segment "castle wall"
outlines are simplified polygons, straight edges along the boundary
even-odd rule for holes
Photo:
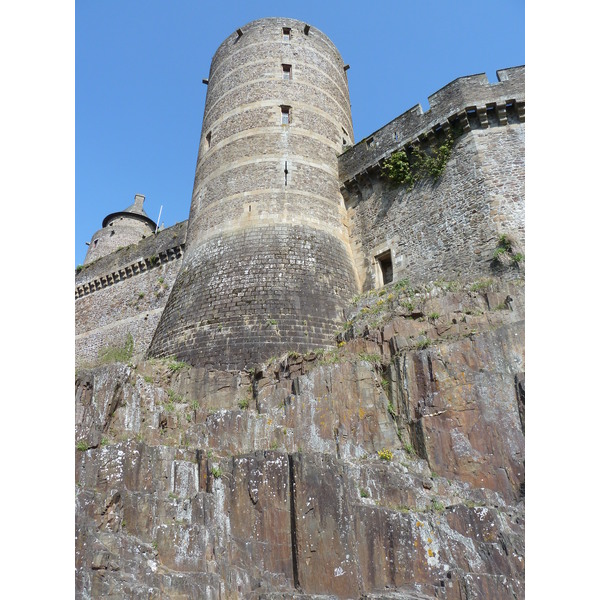
[[[86,265],[112,253],[118,249],[137,243],[144,238],[153,234],[155,230],[143,219],[133,214],[129,215],[121,213],[114,217],[107,226],[96,232],[93,236],[83,264]]]
[[[342,59],[327,36],[297,20],[274,18],[252,22],[231,35],[216,52],[211,67],[183,267],[149,350],[152,356],[176,355],[192,364],[210,365],[225,369],[238,369],[293,349],[300,351],[331,345],[346,302],[356,293],[356,277],[344,218],[345,209],[339,188],[337,156],[353,138],[347,82]],[[289,40],[283,33],[289,27]]]
[[[143,354],[147,350],[181,265],[186,232],[187,221],[167,229],[91,263],[77,273],[75,294],[76,340],[76,366],[96,363],[101,350],[110,346],[123,346],[130,333],[134,341],[135,354]]]
[[[430,111],[422,113],[418,107],[402,115],[340,156],[340,174],[350,222],[352,244],[363,291],[380,286],[382,282],[377,256],[390,251],[395,281],[405,277],[416,283],[442,279],[479,278],[490,274],[510,278],[520,274],[517,263],[502,268],[492,261],[499,236],[508,233],[521,249],[524,241],[524,68],[499,71],[500,83],[490,85],[484,75],[458,79],[430,97]],[[429,179],[419,181],[411,191],[405,186],[395,187],[382,177],[381,166],[386,157],[410,144],[427,144],[441,139],[451,127],[463,130],[455,144],[443,175],[436,181]]]

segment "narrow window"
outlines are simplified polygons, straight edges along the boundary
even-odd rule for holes
[[[366,140],[366,144],[367,148],[370,148],[372,146],[373,142],[373,137],[370,138]]]
[[[284,186],[287,186],[288,184],[288,163],[289,162],[285,161],[284,174]]]
[[[384,286],[385,285],[393,281],[393,266],[392,262],[391,251],[387,249],[387,251],[375,257],[376,258],[379,269],[380,280]]]
[[[93,243],[94,243],[94,248],[97,247],[98,241],[98,239],[95,239]]]
[[[290,80],[292,77],[292,66],[288,64],[284,64],[282,65],[283,73],[283,79],[286,80]]]
[[[288,125],[290,122],[290,107],[288,106],[282,106],[281,109],[281,124],[284,125]]]
[[[284,27],[282,30],[283,40],[284,42],[288,42],[290,41],[291,33],[291,28]]]
[[[344,137],[342,140],[343,147],[344,146],[346,146],[347,145],[347,141]]]
[[[210,131],[206,136],[206,148],[207,150],[210,149],[211,145],[211,139],[212,135]]]

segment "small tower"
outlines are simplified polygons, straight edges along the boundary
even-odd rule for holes
[[[136,194],[132,205],[122,211],[112,213],[106,216],[102,223],[102,228],[93,235],[84,261],[84,265],[110,254],[120,248],[137,243],[142,239],[156,230],[156,223],[151,220],[143,209],[144,195]]]
[[[332,42],[320,31],[292,18],[267,18],[251,22],[230,35],[218,49],[212,61],[183,263],[148,353],[156,357],[174,355],[192,364],[237,370],[291,350],[304,351],[331,346],[345,306],[357,290],[357,281],[345,221],[345,208],[338,181],[338,156],[353,136],[348,87],[344,62]]]

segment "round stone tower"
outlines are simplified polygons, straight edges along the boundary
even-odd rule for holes
[[[107,215],[102,222],[102,228],[93,235],[84,261],[84,265],[110,254],[120,248],[139,242],[145,237],[152,234],[156,229],[156,223],[149,218],[143,208],[145,196],[136,194],[132,205],[121,211]]]
[[[268,18],[254,21],[234,32],[221,44],[212,61],[183,263],[149,350],[149,356],[175,356],[192,364],[237,370],[291,350],[302,352],[331,345],[345,305],[357,291],[356,275],[344,222],[345,208],[339,188],[337,156],[354,141],[347,81],[343,60],[332,42],[322,32],[300,21],[284,18]]]

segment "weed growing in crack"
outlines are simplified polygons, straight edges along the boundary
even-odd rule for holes
[[[384,449],[378,451],[377,453],[380,459],[383,460],[387,461],[391,461],[393,457],[393,453],[389,450],[385,448],[382,448]]]

